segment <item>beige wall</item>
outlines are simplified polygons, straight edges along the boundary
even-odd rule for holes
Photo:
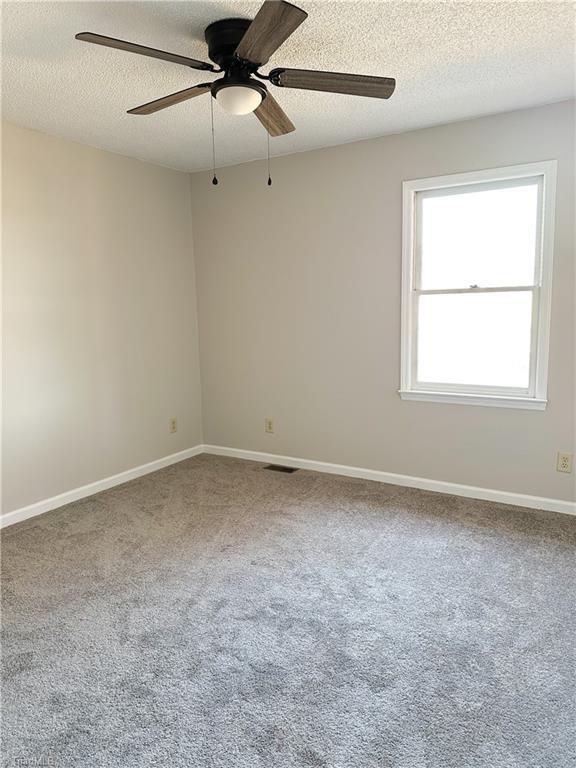
[[[4,407],[3,411],[4,513],[202,443],[195,284],[191,231],[189,176],[5,124],[3,128],[3,172]],[[178,417],[178,433],[169,435],[168,419]]]
[[[572,498],[575,477],[555,472],[556,450],[574,450],[574,209],[573,104],[564,103],[272,160],[274,185],[268,189],[263,162],[220,170],[220,186],[212,187],[209,173],[191,176],[179,173],[8,125],[3,128],[3,188],[4,402],[3,421],[4,513],[201,443],[202,430],[194,258],[198,283],[205,442],[561,499]],[[398,396],[400,292],[401,188],[402,180],[552,158],[559,160],[549,399],[546,412],[401,401]],[[264,434],[263,419],[275,419],[275,435]],[[179,432],[168,434],[170,416],[178,417]]]
[[[273,160],[274,186],[267,188],[265,164],[259,162],[221,170],[219,187],[211,187],[209,173],[192,176],[192,207],[199,299],[199,318],[205,442],[263,451],[547,497],[570,499],[575,477],[555,472],[556,452],[574,447],[574,145],[573,104],[563,103],[296,155]],[[549,159],[559,160],[549,391],[549,404],[546,412],[402,401],[398,397],[400,346],[401,189],[402,180]],[[262,421],[269,416],[276,420],[276,434],[265,435]]]

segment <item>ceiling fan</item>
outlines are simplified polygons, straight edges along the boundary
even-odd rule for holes
[[[306,12],[284,0],[265,0],[254,20],[231,18],[214,22],[205,29],[205,37],[208,47],[208,55],[218,68],[210,63],[89,32],[78,33],[75,39],[169,61],[195,69],[224,74],[222,78],[185,89],[129,110],[129,114],[146,115],[209,92],[226,111],[240,115],[253,112],[271,136],[281,136],[296,129],[262,80],[268,81],[275,86],[355,95],[387,99],[393,94],[396,80],[390,78],[287,68],[275,68],[266,75],[258,71],[308,16]]]

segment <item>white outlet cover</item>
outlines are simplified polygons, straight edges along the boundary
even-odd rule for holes
[[[571,473],[573,464],[573,454],[566,452],[559,452],[557,455],[557,471],[565,473]]]

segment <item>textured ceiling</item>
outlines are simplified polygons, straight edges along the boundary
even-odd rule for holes
[[[264,71],[280,65],[397,77],[397,89],[390,101],[283,89],[272,90],[297,127],[296,132],[270,141],[272,154],[285,154],[566,99],[574,96],[574,4],[554,2],[439,2],[323,2],[299,0],[310,17],[275,54]],[[261,3],[228,1],[212,2],[8,2],[2,3],[3,39],[2,64],[3,117],[13,123],[167,166],[194,171],[211,165],[210,100],[204,96],[146,117],[126,115],[129,108],[206,80],[206,73],[166,62],[75,41],[75,32],[91,31],[202,59],[208,57],[202,31],[211,21],[232,16],[253,18]],[[255,116],[231,117],[215,105],[217,165],[233,164],[266,156],[266,137]]]

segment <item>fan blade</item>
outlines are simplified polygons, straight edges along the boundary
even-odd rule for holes
[[[308,70],[276,68],[270,72],[269,79],[275,85],[283,87],[321,91],[387,99],[391,96],[394,91],[396,83],[395,79],[390,78]]]
[[[197,69],[214,71],[213,66],[209,63],[148,47],[125,41],[88,32],[76,34],[75,38],[79,40],[147,56],[168,61]]]
[[[295,127],[272,95],[268,92],[266,96],[254,113],[261,123],[272,137],[280,136],[294,131]]]
[[[270,57],[300,25],[307,17],[307,13],[301,9],[283,0],[265,0],[251,24],[246,31],[235,52],[238,57],[258,65],[266,64]]]
[[[158,111],[173,105],[203,94],[210,91],[210,84],[203,84],[188,88],[172,94],[139,106],[128,111],[128,114],[147,115]]]

